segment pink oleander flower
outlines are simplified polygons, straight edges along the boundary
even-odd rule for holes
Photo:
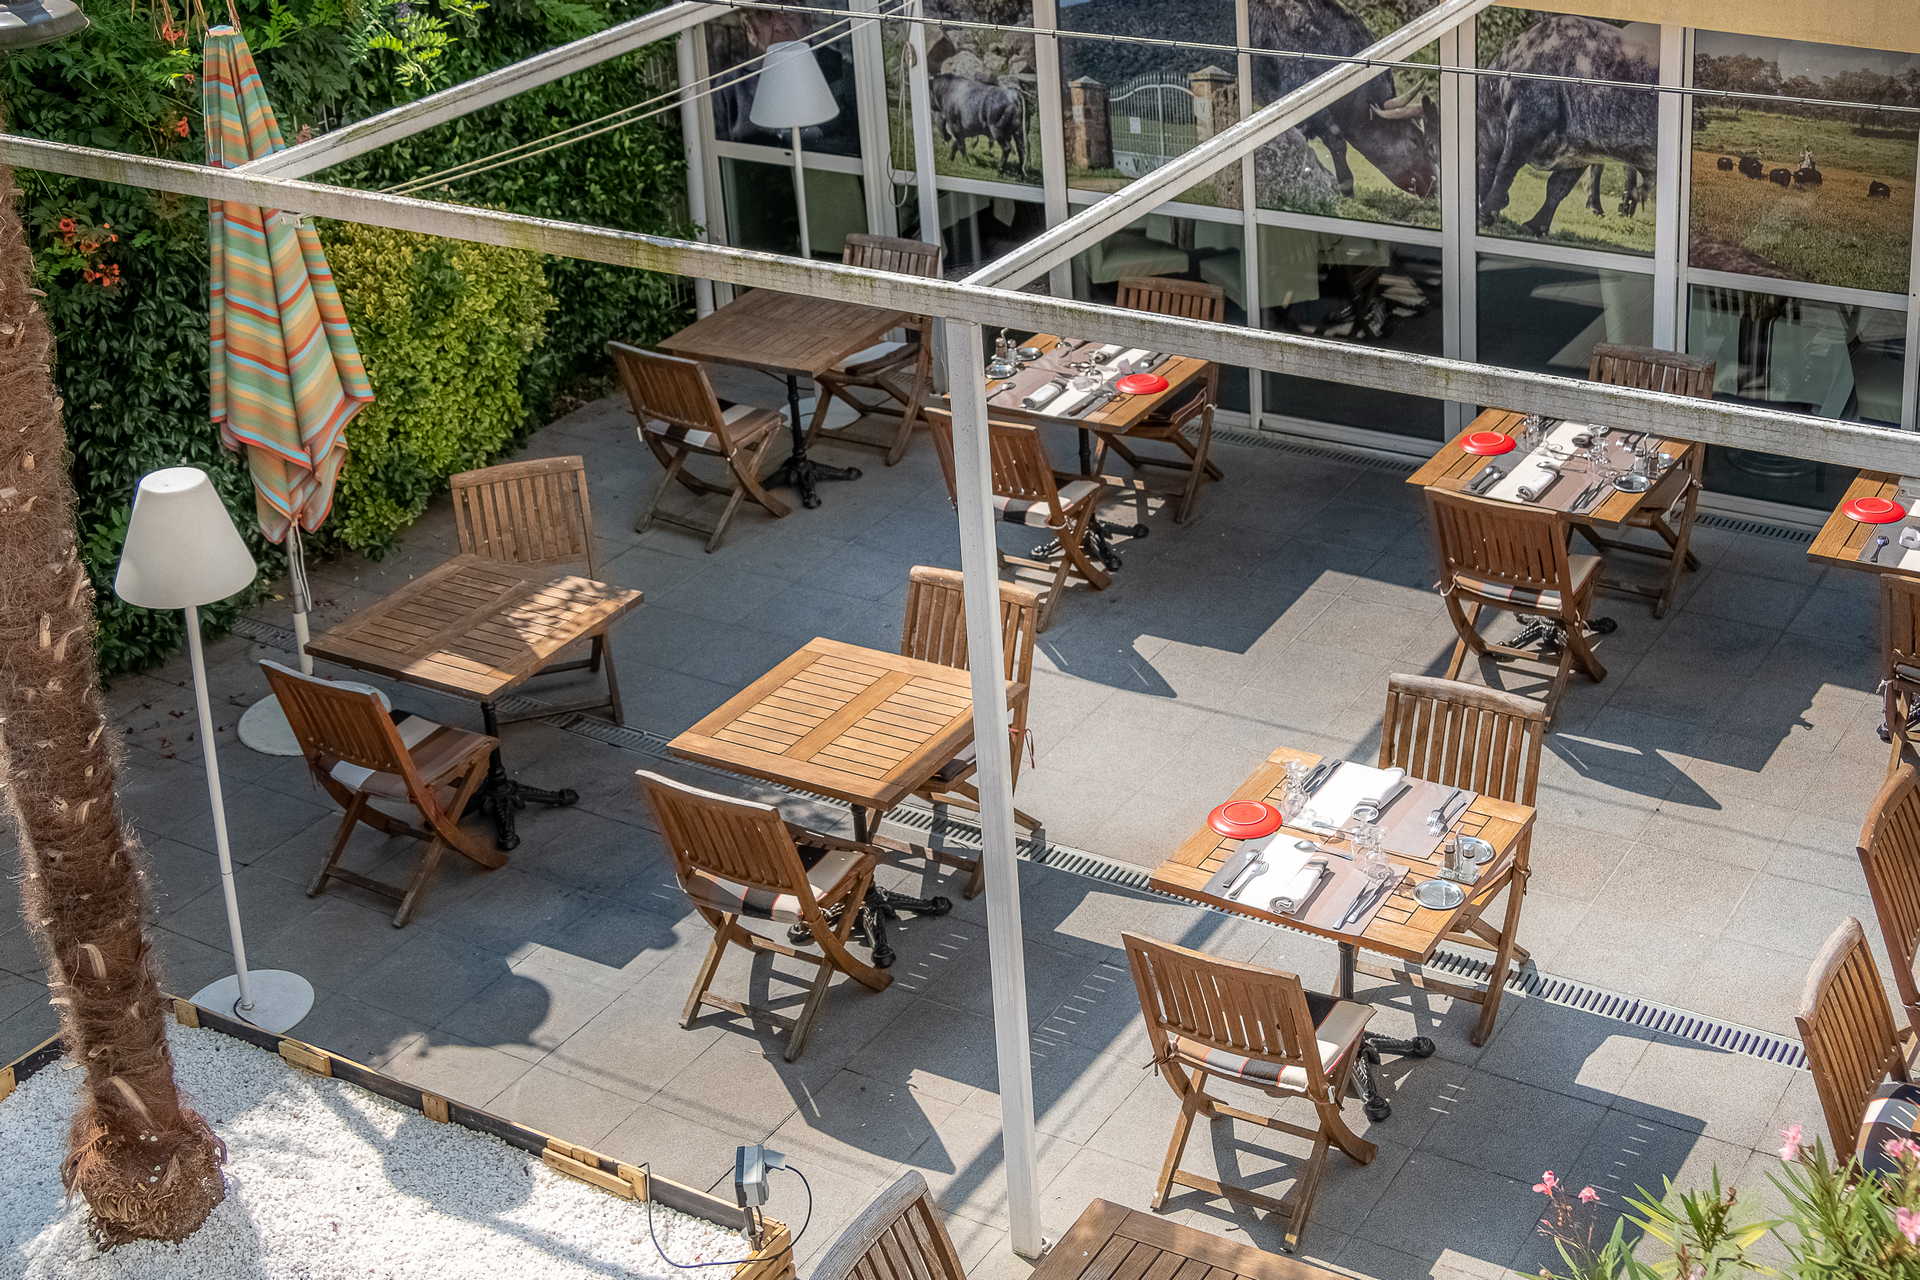
[[[1542,1173],[1541,1181],[1532,1188],[1535,1192],[1551,1196],[1556,1190],[1560,1182],[1553,1171],[1548,1170]]]
[[[1780,1131],[1783,1141],[1778,1154],[1783,1161],[1793,1161],[1799,1159],[1802,1151],[1803,1127],[1796,1123],[1787,1126]]]
[[[1920,1211],[1904,1207],[1897,1207],[1894,1214],[1897,1227],[1909,1245],[1920,1245]]]
[[[1596,1203],[1599,1198],[1597,1191],[1590,1185],[1582,1188],[1578,1194],[1578,1200],[1584,1204]]]
[[[1909,1157],[1920,1157],[1920,1142],[1904,1138],[1889,1139],[1882,1147],[1888,1159],[1897,1162]]]

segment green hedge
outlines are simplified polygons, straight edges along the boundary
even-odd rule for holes
[[[110,592],[132,490],[143,472],[185,462],[210,470],[242,527],[252,532],[253,506],[243,463],[220,450],[207,408],[206,215],[204,203],[22,170],[15,175],[56,340],[85,558],[99,590],[102,666],[111,673],[152,665],[180,646],[179,616],[124,608]],[[381,404],[348,428],[352,450],[337,515],[320,544],[378,553],[444,479],[445,471],[488,461],[547,418],[560,397],[604,379],[603,345],[611,336],[649,343],[686,322],[684,291],[670,278],[585,263],[540,259],[541,289],[526,266],[455,250],[413,259],[413,280],[430,295],[456,277],[521,304],[484,384],[440,389],[486,407],[487,424],[456,445],[444,439],[450,418],[434,396],[413,393],[428,333],[403,334],[381,309],[431,317],[432,303],[387,281],[356,278],[357,265],[334,262],[343,293],[361,298],[354,317]],[[368,44],[369,23],[399,12],[393,0],[239,0],[239,12],[286,134],[328,128],[584,35],[657,6],[628,0],[501,0],[447,29],[454,39],[431,66],[438,84],[402,83],[396,57]],[[90,30],[68,40],[0,58],[0,112],[18,132],[92,146],[197,161],[205,154],[199,119],[198,45],[163,41],[149,12],[93,3]],[[684,161],[674,113],[427,194],[524,213],[671,234],[684,233]],[[538,137],[654,95],[671,77],[671,48],[621,58],[315,176],[374,190]],[[564,301],[545,315],[546,341],[528,341],[524,325],[547,294]],[[339,226],[321,228],[332,253],[346,244]],[[216,626],[241,602],[207,612]],[[264,566],[278,561],[256,537]]]

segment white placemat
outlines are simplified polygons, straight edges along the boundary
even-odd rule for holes
[[[1290,825],[1309,828],[1324,827],[1336,828],[1348,820],[1355,807],[1363,803],[1376,803],[1392,792],[1406,777],[1405,771],[1397,768],[1384,770],[1343,761],[1323,783],[1298,817],[1290,821]]]

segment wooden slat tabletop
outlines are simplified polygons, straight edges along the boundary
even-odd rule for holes
[[[1409,485],[1459,491],[1491,460],[1483,456],[1466,452],[1460,442],[1465,436],[1477,431],[1496,431],[1517,436],[1525,415],[1515,411],[1488,409],[1479,414],[1461,435],[1448,442],[1407,479]],[[1657,496],[1669,501],[1671,496],[1661,494],[1662,485],[1655,485],[1653,489],[1640,495],[1615,490],[1592,510],[1579,514],[1579,519],[1601,524],[1617,525],[1626,521],[1643,505]],[[1690,442],[1660,439],[1657,448],[1674,454],[1677,462],[1684,461],[1698,445]],[[1560,512],[1568,521],[1575,518],[1571,513]]]
[[[1362,933],[1322,928],[1206,892],[1209,879],[1240,848],[1240,841],[1224,838],[1202,824],[1149,878],[1154,888],[1268,923],[1347,943],[1413,963],[1425,962],[1468,906],[1445,911],[1421,907],[1412,896],[1420,882],[1439,876],[1443,855],[1437,850],[1423,860],[1389,853],[1390,860],[1409,871]],[[1494,857],[1480,869],[1483,880],[1504,875],[1519,841],[1531,828],[1535,812],[1532,807],[1477,796],[1455,827],[1458,833],[1479,836],[1493,846]],[[1312,752],[1280,747],[1227,799],[1264,800],[1279,807],[1285,792],[1287,761],[1317,764],[1322,757]]]
[[[1042,412],[1023,408],[1016,398],[1010,396],[988,402],[988,415],[995,420],[1077,428],[1114,434],[1124,433],[1154,412],[1160,405],[1176,403],[1210,367],[1210,361],[1172,355],[1166,362],[1153,371],[1167,379],[1169,385],[1165,390],[1149,395],[1125,395],[1109,401],[1093,413],[1078,417],[1049,416]],[[1062,341],[1058,336],[1038,334],[1025,343],[1047,353]]]
[[[1856,521],[1843,514],[1841,508],[1846,502],[1865,497],[1894,497],[1899,487],[1899,477],[1884,472],[1860,471],[1817,533],[1809,550],[1809,558],[1847,568],[1870,572],[1912,572],[1900,568],[1901,548],[1890,546],[1881,563],[1871,563],[1859,559],[1860,550],[1883,528]]]
[[[1338,1280],[1339,1274],[1303,1261],[1216,1236],[1154,1214],[1134,1210],[1098,1198],[1090,1203],[1067,1233],[1032,1272],[1031,1280]]]
[[[853,354],[879,342],[888,332],[911,323],[907,313],[865,307],[823,298],[792,295],[761,288],[743,294],[658,344],[660,350],[685,358],[816,377]]]
[[[890,810],[960,752],[972,738],[970,677],[967,671],[817,637],[668,744],[675,753],[720,768],[821,793],[867,809]],[[1023,685],[1008,683],[1010,699],[1024,692]]]
[[[554,571],[551,566],[505,564],[474,555],[459,555],[312,639],[307,647],[312,656],[462,697],[491,702],[547,665],[560,651],[602,628],[642,603],[642,592]]]

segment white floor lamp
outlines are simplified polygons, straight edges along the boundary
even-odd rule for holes
[[[793,178],[798,213],[801,257],[811,258],[810,234],[800,129],[825,123],[837,116],[839,108],[812,48],[806,41],[784,41],[769,45],[760,71],[749,116],[752,123],[765,129],[791,131]]]
[[[289,1029],[305,1017],[315,1001],[312,986],[297,974],[279,970],[249,972],[237,902],[197,607],[227,598],[253,582],[257,567],[206,473],[190,466],[153,471],[140,481],[115,582],[115,594],[132,605],[155,609],[183,609],[222,885],[236,972],[196,992],[193,1002],[216,1012],[227,1012],[275,1034]]]

